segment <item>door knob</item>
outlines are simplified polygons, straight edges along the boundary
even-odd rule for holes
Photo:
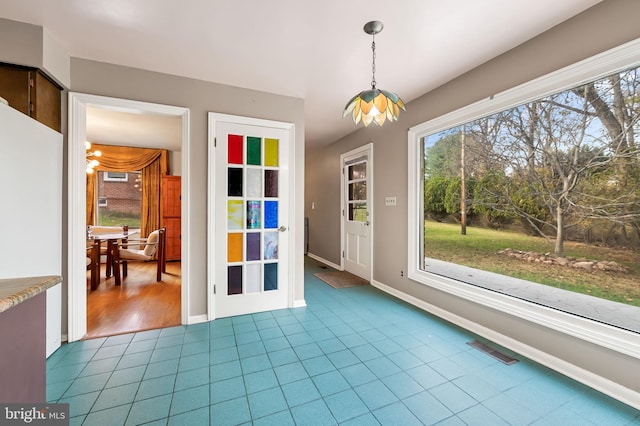
[[[283,225],[279,227],[278,230],[280,232],[285,232],[287,229],[287,227]]]

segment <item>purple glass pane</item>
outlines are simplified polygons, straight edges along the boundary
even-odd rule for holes
[[[242,266],[228,266],[228,295],[242,294]]]
[[[265,170],[265,192],[264,197],[278,197],[278,170]]]
[[[260,233],[258,232],[246,233],[246,261],[260,260]]]
[[[264,229],[274,229],[278,227],[278,201],[265,201],[264,206]]]

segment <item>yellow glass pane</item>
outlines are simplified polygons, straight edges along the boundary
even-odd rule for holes
[[[238,262],[242,261],[243,255],[243,250],[242,233],[228,233],[228,262]]]
[[[265,138],[264,141],[265,146],[264,153],[265,157],[264,166],[273,166],[277,167],[279,164],[278,160],[279,158],[279,147],[278,149],[279,140],[275,139]]]

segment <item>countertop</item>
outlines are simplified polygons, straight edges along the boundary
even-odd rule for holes
[[[49,288],[54,286],[62,281],[62,276],[42,276],[40,277],[10,278],[4,279],[0,279],[0,313],[5,311],[45,291]]]

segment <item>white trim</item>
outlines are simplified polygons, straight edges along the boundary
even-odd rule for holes
[[[305,299],[300,299],[302,300],[295,300],[293,303],[292,308],[296,308],[305,307],[307,306]]]
[[[295,299],[295,289],[297,265],[295,261],[295,255],[299,248],[302,252],[303,247],[296,244],[297,240],[295,231],[296,215],[295,189],[296,185],[295,148],[295,123],[275,121],[264,119],[210,112],[208,112],[208,162],[207,179],[209,190],[207,198],[207,226],[208,230],[207,241],[208,256],[207,261],[207,319],[212,320],[216,319],[215,306],[215,296],[213,292],[216,269],[215,259],[216,261],[215,238],[210,237],[215,234],[216,214],[216,201],[212,191],[216,184],[216,151],[214,142],[216,133],[216,124],[222,122],[243,125],[257,126],[283,130],[287,132],[289,141],[287,160],[281,165],[288,170],[288,205],[287,212],[288,222],[287,226],[289,230],[286,234],[288,238],[288,284],[287,307],[294,307],[301,302]]]
[[[371,142],[340,155],[340,163],[341,167],[340,174],[340,186],[341,190],[340,197],[341,220],[340,225],[341,244],[340,251],[341,256],[340,261],[340,268],[335,268],[343,272],[345,260],[345,223],[347,215],[346,209],[345,188],[345,175],[344,171],[346,158],[362,155],[367,157],[367,178],[368,183],[367,192],[367,196],[370,245],[369,262],[369,280],[373,277],[374,232],[375,221],[374,216],[374,144]]]
[[[86,225],[85,209],[86,199],[85,179],[86,131],[86,111],[89,106],[124,112],[147,113],[181,117],[182,123],[182,193],[188,196],[190,188],[190,176],[188,164],[189,154],[189,109],[180,107],[79,93],[69,92],[68,141],[68,249],[67,253],[68,331],[68,342],[80,340],[86,333],[86,266],[85,259],[86,237],[85,233]],[[183,324],[188,322],[189,269],[188,238],[183,238],[182,242],[181,287],[181,319]],[[182,203],[182,235],[189,235],[189,203]]]
[[[182,323],[191,325],[192,324],[196,324],[206,322],[208,322],[208,316],[205,314],[199,314],[201,315],[197,315],[189,316],[187,321]]]
[[[309,252],[307,256],[311,258],[327,265],[337,270],[341,271],[343,270],[341,266],[341,265],[336,264],[325,259],[319,256]]]
[[[508,348],[532,360],[591,387],[635,408],[640,409],[640,393],[601,376],[560,359],[493,330],[443,309],[375,280],[371,280],[371,284],[377,288],[412,305],[485,338],[500,345]]]

